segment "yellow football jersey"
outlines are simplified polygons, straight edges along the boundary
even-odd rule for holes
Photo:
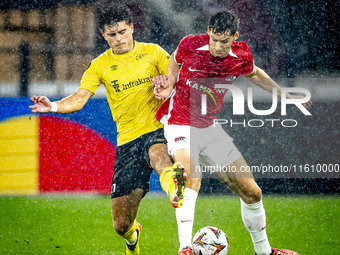
[[[105,85],[107,97],[111,110],[113,118],[117,125],[118,136],[117,140],[118,146],[131,141],[146,133],[162,128],[162,124],[157,121],[155,117],[155,113],[163,102],[155,98],[151,84],[152,78],[160,74],[167,75],[167,69],[170,56],[166,51],[156,44],[135,42],[133,50],[125,54],[119,55],[115,55],[111,48],[92,61],[90,66],[85,72],[81,81],[80,87],[94,93],[101,84]]]

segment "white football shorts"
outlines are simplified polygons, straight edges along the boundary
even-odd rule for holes
[[[183,125],[164,125],[164,134],[167,140],[168,152],[172,157],[175,151],[185,148],[189,149],[191,158],[197,163],[204,166],[214,166],[218,165],[223,167],[229,165],[241,157],[241,154],[234,144],[232,138],[222,129],[221,125],[216,125],[215,127],[212,125],[206,128],[199,128]]]

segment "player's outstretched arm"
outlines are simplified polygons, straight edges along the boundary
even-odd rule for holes
[[[57,107],[57,108],[55,112],[65,114],[75,112],[81,110],[83,107],[87,102],[94,94],[94,93],[84,89],[78,89],[75,93],[67,97],[60,100],[61,101],[52,102],[55,103]],[[45,96],[33,96],[30,100],[34,105],[29,106],[33,113],[39,112],[41,113],[45,113],[50,112],[52,107],[52,103],[49,99]]]
[[[245,75],[245,79],[246,78],[254,84],[259,87],[271,93],[272,93],[274,87],[275,89],[276,87],[278,97],[281,98],[281,92],[282,94],[281,88],[274,80],[270,78],[268,74],[267,74],[261,69],[256,66],[255,67],[254,72],[248,75]],[[290,99],[298,98],[302,98],[299,96],[295,96],[287,93],[286,98],[292,98]],[[312,103],[310,100],[309,101],[303,104],[306,108],[311,107]]]

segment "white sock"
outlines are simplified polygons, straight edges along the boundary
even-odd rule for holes
[[[194,218],[195,208],[195,203],[198,195],[196,191],[192,189],[188,188],[184,188],[184,199],[182,207],[176,208],[176,214],[178,229],[179,239],[180,243],[180,247],[179,251],[181,251],[184,247],[188,246],[192,246],[192,231]]]
[[[263,205],[262,200],[256,203],[252,204],[246,204],[241,198],[241,212],[243,221],[245,226],[249,232],[253,241],[256,254],[259,255],[269,255],[271,252],[271,247],[268,240],[266,232],[266,226],[265,211]]]
[[[129,242],[127,239],[126,241],[129,245],[133,245],[136,244],[138,236],[137,234],[137,230],[135,230],[136,234],[135,232],[135,236],[133,240],[131,241],[133,242]]]

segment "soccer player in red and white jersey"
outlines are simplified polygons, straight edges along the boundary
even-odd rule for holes
[[[263,206],[261,190],[254,180],[251,172],[242,172],[240,167],[246,167],[247,163],[235,146],[232,140],[220,125],[213,125],[213,121],[222,107],[223,97],[228,89],[216,89],[213,84],[231,84],[242,74],[254,84],[267,91],[272,92],[273,88],[277,89],[278,97],[281,97],[281,89],[264,71],[254,65],[252,54],[247,44],[243,42],[235,42],[239,36],[238,28],[239,20],[232,11],[220,11],[209,19],[208,33],[199,35],[190,35],[182,39],[178,47],[171,57],[168,68],[168,75],[155,77],[153,83],[155,96],[160,99],[168,98],[156,114],[156,118],[164,124],[164,130],[168,143],[168,150],[175,162],[182,162],[188,176],[184,191],[184,201],[182,207],[176,209],[176,214],[180,244],[179,254],[184,255],[193,254],[191,247],[192,229],[194,217],[195,203],[201,184],[201,172],[195,171],[200,165],[230,167],[238,170],[234,172],[222,171],[217,175],[228,187],[240,197],[242,219],[251,236],[254,246],[256,255],[299,255],[295,252],[281,249],[271,248],[266,233],[265,211]],[[202,97],[206,98],[206,112],[202,115]],[[311,106],[311,101],[303,103],[305,107]],[[287,94],[286,98],[292,98],[296,96]]]

